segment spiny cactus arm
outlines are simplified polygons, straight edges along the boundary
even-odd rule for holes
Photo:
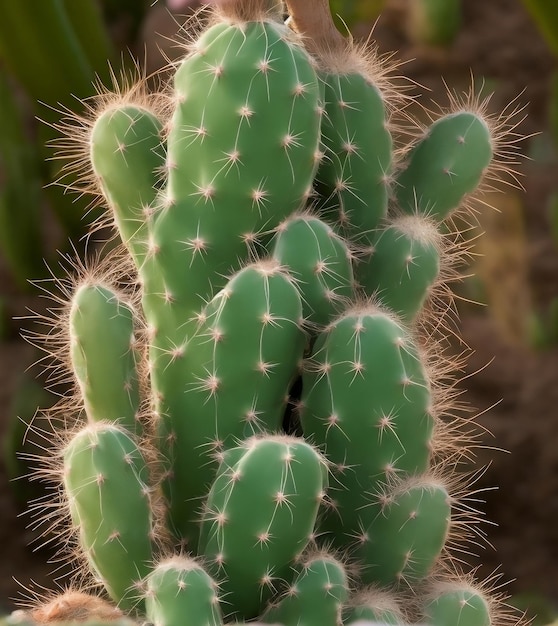
[[[412,322],[422,310],[426,299],[439,276],[442,239],[436,225],[424,216],[407,215],[390,219],[375,235],[372,255],[362,271],[356,271],[366,294],[374,294],[382,304],[399,315],[407,323]]]
[[[317,174],[317,189],[321,197],[319,204],[328,215],[332,213],[330,206],[334,206],[338,213],[331,216],[339,225],[343,233],[365,252],[369,252],[373,233],[387,213],[389,184],[392,166],[392,139],[387,124],[386,109],[382,93],[367,74],[355,63],[349,63],[348,67],[335,67],[336,60],[325,56],[323,77],[325,82],[325,113],[322,131],[324,156]]]
[[[449,532],[451,514],[450,497],[446,487],[443,483],[428,476],[412,476],[391,489],[387,487],[377,498],[378,507],[371,503],[366,531],[366,539],[356,547],[355,556],[366,565],[361,576],[365,582],[388,586],[398,586],[406,588],[426,577],[440,557]]]
[[[297,626],[302,623],[308,626],[337,626],[341,621],[342,607],[348,597],[348,580],[343,564],[332,556],[326,555],[319,555],[310,558],[304,563],[296,577],[283,596],[272,604],[262,617],[264,623],[286,626]]]
[[[165,482],[171,504],[170,515],[179,537],[188,541],[188,549],[195,549],[198,531],[195,513],[210,486],[217,468],[216,456],[242,439],[257,433],[279,431],[290,385],[297,374],[303,357],[305,336],[301,327],[302,309],[299,293],[291,277],[274,260],[249,265],[234,275],[224,289],[211,300],[203,311],[197,332],[184,347],[182,356],[178,345],[175,353],[168,355],[169,367],[154,375],[154,388],[173,388],[176,403],[161,422],[161,455],[174,458],[171,477]],[[164,382],[158,379],[166,375]]]
[[[85,283],[78,288],[73,296],[69,318],[70,351],[72,366],[80,388],[88,418],[92,421],[107,421],[121,424],[131,432],[140,436],[142,429],[138,416],[140,406],[138,364],[140,357],[138,352],[133,310],[112,290],[100,284]]]
[[[208,562],[209,571],[219,583],[230,611],[245,619],[255,618],[260,614],[280,581],[288,584],[295,577],[290,564],[306,547],[313,537],[316,516],[327,485],[327,472],[323,459],[317,450],[299,438],[276,435],[247,440],[242,446],[243,453],[235,453],[226,458],[209,493],[202,521],[201,553]],[[236,461],[231,467],[228,460]]]
[[[330,226],[310,214],[295,215],[284,222],[277,228],[272,254],[279,264],[285,267],[293,277],[301,294],[305,323],[318,328],[327,325],[335,316],[339,314],[353,295],[354,283],[352,264],[352,253],[344,240],[335,234]]]
[[[142,268],[145,258],[149,251],[149,225],[152,213],[156,211],[156,199],[165,163],[165,152],[162,140],[162,123],[154,113],[143,107],[125,103],[118,105],[112,105],[99,116],[92,127],[90,138],[90,156],[94,174],[110,206],[122,240],[130,252],[138,268]]]
[[[93,570],[103,583],[111,598],[124,610],[132,610],[141,607],[142,603],[139,597],[138,584],[147,575],[153,556],[153,533],[154,525],[149,488],[147,486],[147,468],[141,452],[128,433],[121,428],[112,424],[95,423],[78,432],[64,450],[64,484],[73,524],[79,534],[81,549]]]
[[[254,256],[257,246],[265,242],[265,235],[305,202],[310,193],[316,167],[315,156],[318,150],[320,121],[318,80],[309,58],[295,37],[281,23],[250,21],[245,24],[213,25],[197,42],[196,49],[178,68],[174,81],[175,112],[171,121],[168,139],[168,184],[163,201],[164,208],[157,217],[153,231],[154,261],[164,278],[166,289],[181,317],[188,319],[199,312],[203,303],[224,286],[224,276],[238,269],[239,264]]]
[[[431,125],[420,140],[412,148],[408,156],[406,166],[396,177],[395,186],[396,197],[401,210],[410,214],[418,213],[426,215],[441,222],[460,206],[465,196],[477,189],[493,157],[493,146],[490,129],[483,117],[475,112],[463,110],[443,116]]]
[[[330,219],[337,223],[341,232],[359,248],[363,259],[357,272],[364,276],[368,273],[367,262],[373,249],[373,236],[381,221],[387,214],[389,190],[392,175],[393,143],[388,123],[385,70],[372,54],[366,53],[336,31],[331,17],[328,2],[300,2],[294,0],[289,3],[295,27],[308,37],[313,52],[318,58],[325,87],[325,113],[322,127],[323,155],[316,179],[320,210]],[[397,107],[393,101],[390,106]]]
[[[180,556],[175,556],[164,560],[157,564],[147,577],[145,588],[145,602],[147,619],[158,626],[222,626],[223,622],[219,605],[217,585],[199,564],[191,558]]]
[[[393,476],[425,471],[428,467],[434,422],[431,412],[432,397],[424,364],[414,343],[405,328],[392,314],[372,305],[361,305],[348,310],[319,335],[311,357],[306,361],[303,373],[303,391],[301,401],[301,421],[304,435],[321,447],[332,465],[333,487],[327,497],[331,499],[331,507],[324,516],[322,530],[330,531],[335,547],[342,549],[349,543],[366,542],[366,516],[376,514],[370,511],[369,494]]]
[[[425,599],[423,609],[424,621],[433,626],[489,626],[496,623],[493,619],[491,603],[489,598],[480,588],[476,588],[467,581],[450,580],[446,581],[442,580],[434,584]]]

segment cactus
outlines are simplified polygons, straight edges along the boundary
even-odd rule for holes
[[[185,557],[174,556],[159,563],[148,575],[146,589],[146,614],[150,622],[163,626],[171,626],[183,624],[187,626],[196,626],[201,623],[210,626],[222,626],[222,619],[218,603],[217,586],[208,574],[194,561]]]
[[[313,29],[313,11],[323,10],[327,2],[290,2],[292,29],[282,22],[282,3],[271,0],[238,0],[220,3],[213,21],[189,50],[166,94],[147,98],[138,87],[129,94],[101,98],[102,106],[84,131],[89,172],[106,200],[123,246],[114,258],[89,267],[77,281],[60,319],[76,391],[76,424],[61,451],[59,472],[79,550],[96,579],[122,611],[160,626],[188,623],[216,624],[253,621],[332,626],[360,619],[380,619],[396,624],[449,614],[451,601],[426,593],[442,570],[452,565],[451,547],[468,532],[460,528],[466,508],[455,469],[467,451],[468,433],[451,421],[453,389],[443,378],[450,365],[436,336],[425,334],[421,319],[431,306],[432,288],[448,274],[444,222],[477,187],[502,142],[501,129],[465,98],[410,146],[402,163],[392,143],[394,92],[373,63],[333,30],[330,13],[322,14],[321,31]],[[282,431],[284,419],[294,409],[301,423],[296,433]]]
[[[226,452],[206,502],[202,520],[201,552],[210,563],[210,570],[218,580],[222,579],[221,587],[227,599],[243,617],[256,617],[272,594],[277,581],[288,579],[292,562],[311,541],[320,503],[327,487],[327,473],[323,467],[323,461],[315,449],[297,438],[266,436],[260,439],[248,440],[242,448]]]
[[[110,421],[121,424],[136,434],[141,434],[140,425],[137,416],[140,408],[138,363],[139,359],[135,344],[134,312],[115,292],[100,285],[84,285],[74,295],[69,321],[71,346],[70,344],[72,366],[82,392],[84,406],[89,419],[94,422],[99,421]]]
[[[124,607],[133,608],[137,602],[135,586],[148,573],[148,566],[153,557],[152,547],[153,519],[147,482],[147,468],[140,451],[129,433],[119,427],[101,422],[81,430],[70,442],[64,452],[64,483],[73,524],[79,531],[81,544],[91,566],[103,582],[110,596]]]
[[[424,613],[426,621],[433,626],[441,626],[447,624],[459,624],[459,626],[490,626],[491,620],[489,603],[481,591],[465,585],[447,583],[435,590],[424,606]]]
[[[430,216],[440,221],[445,219],[461,204],[465,196],[477,188],[493,156],[493,139],[485,120],[473,111],[459,111],[441,118],[429,127],[424,135],[413,147],[407,159],[406,166],[396,179],[396,194],[399,207],[404,212],[412,214],[416,212]]]
[[[263,617],[264,623],[279,623],[285,626],[296,626],[303,623],[309,626],[324,624],[337,624],[341,618],[342,608],[348,597],[348,582],[344,565],[328,554],[324,556],[317,554],[306,559],[292,584],[285,593],[284,597],[273,604]]]

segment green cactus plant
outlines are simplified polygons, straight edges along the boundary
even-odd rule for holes
[[[181,624],[188,626],[196,626],[201,623],[210,626],[221,626],[223,622],[218,602],[217,587],[216,583],[204,570],[201,566],[191,559],[185,557],[173,556],[159,563],[148,575],[146,590],[146,614],[149,620],[154,624],[170,626]]]
[[[233,0],[220,4],[213,21],[188,52],[166,94],[149,99],[136,89],[127,95],[101,99],[102,107],[82,133],[89,171],[105,199],[122,242],[123,263],[106,258],[79,277],[60,318],[77,394],[76,426],[62,448],[57,469],[78,548],[89,569],[119,610],[161,626],[189,623],[226,624],[246,620],[332,626],[366,617],[402,624],[451,611],[445,599],[425,593],[440,570],[451,566],[452,527],[460,522],[461,495],[454,469],[466,453],[467,433],[450,423],[452,390],[439,378],[449,366],[435,336],[425,335],[418,319],[429,308],[432,285],[445,275],[441,225],[477,187],[502,139],[480,107],[463,103],[422,134],[400,164],[392,144],[392,93],[361,53],[335,31],[325,2],[291,1],[292,28],[282,22],[282,3],[274,0]],[[287,404],[296,405],[301,432],[282,432]],[[464,598],[471,580],[457,577],[457,596]],[[409,586],[427,608],[408,601]],[[301,376],[301,397],[288,395]],[[352,182],[341,189],[334,181],[346,175]],[[443,623],[460,626],[455,615]],[[358,199],[343,192],[358,188]]]

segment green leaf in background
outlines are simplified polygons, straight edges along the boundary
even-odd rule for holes
[[[3,180],[0,180],[0,250],[21,288],[28,288],[28,278],[42,274],[44,270],[39,216],[41,201],[42,185],[38,152],[36,146],[24,127],[24,118],[13,94],[12,86],[5,75],[0,72],[0,168]]]
[[[84,109],[81,100],[95,95],[95,82],[99,80],[109,87],[111,83],[109,62],[115,58],[113,46],[103,20],[102,10],[97,0],[0,0],[0,251],[7,260],[13,275],[23,288],[30,277],[37,278],[45,273],[40,227],[44,220],[41,213],[47,203],[64,229],[64,237],[79,239],[84,232],[86,223],[83,217],[89,202],[51,183],[60,178],[60,162],[51,160],[52,154],[46,146],[60,134],[54,127],[61,117],[60,109],[79,114]],[[37,124],[32,121],[33,113],[45,123]],[[30,106],[22,107],[27,102],[25,96],[29,96]],[[63,181],[71,185],[73,180]]]
[[[537,24],[540,30],[543,34],[549,46],[555,55],[558,56],[558,2],[555,0],[522,0],[525,6],[533,19]]]
[[[378,18],[385,4],[385,0],[330,0],[331,12],[338,28],[340,32],[345,33],[348,27],[349,29],[359,23],[372,22]],[[343,19],[339,18],[342,14]]]
[[[427,46],[444,47],[451,45],[458,33],[461,26],[462,0],[412,0],[408,6],[406,29],[410,38],[414,43]]]
[[[549,103],[549,123],[551,132],[556,146],[558,146],[558,70],[552,74]]]

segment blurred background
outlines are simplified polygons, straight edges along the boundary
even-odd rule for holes
[[[447,90],[468,91],[473,74],[477,91],[493,95],[489,110],[522,109],[515,117],[521,135],[517,187],[503,186],[483,199],[495,208],[478,203],[479,230],[471,233],[475,255],[458,288],[459,330],[464,343],[455,346],[456,353],[471,348],[462,384],[465,400],[476,410],[483,434],[476,467],[488,466],[477,482],[480,507],[491,524],[482,525],[488,541],[465,558],[485,576],[500,572],[513,601],[544,625],[558,617],[558,4],[553,0],[330,0],[356,38],[373,37],[381,53],[394,51],[402,64],[398,71],[415,82],[419,103],[448,105]],[[41,487],[23,477],[30,471],[24,458],[46,443],[27,429],[38,408],[47,409],[57,398],[45,388],[40,367],[31,367],[42,355],[20,337],[22,327],[33,331],[33,322],[20,319],[32,310],[42,314],[50,304],[29,281],[40,281],[61,273],[60,260],[73,249],[83,253],[87,226],[100,209],[92,209],[89,199],[52,183],[60,178],[60,166],[48,145],[60,134],[55,127],[65,112],[84,113],[83,100],[95,94],[92,82],[112,83],[107,58],[118,75],[121,67],[151,74],[181,55],[185,22],[200,5],[188,0],[43,0],[0,0],[0,367],[0,610],[12,608],[27,586],[51,588],[60,572],[49,560],[53,553],[28,525],[32,520],[24,513],[28,499],[42,495]],[[39,419],[35,426],[48,434],[48,423]]]

